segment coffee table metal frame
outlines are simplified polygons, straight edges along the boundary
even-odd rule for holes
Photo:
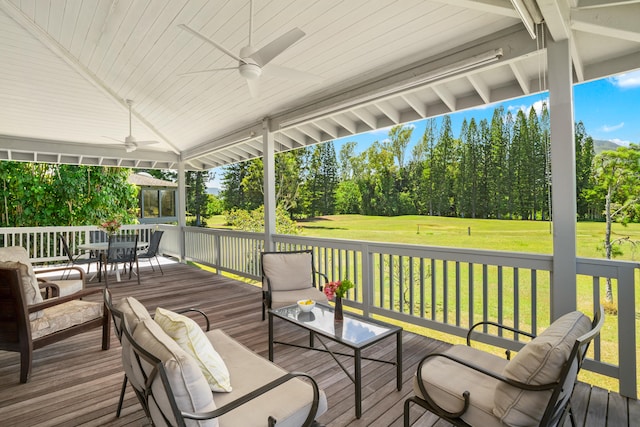
[[[402,391],[402,328],[400,327],[345,311],[343,322],[327,322],[327,316],[333,317],[334,310],[332,306],[317,303],[311,313],[303,313],[297,305],[293,305],[276,309],[269,309],[268,314],[269,340],[269,360],[273,362],[274,358],[274,344],[281,344],[329,353],[355,386],[355,407],[356,417],[360,419],[362,412],[362,359],[389,364],[396,366],[397,391]],[[274,317],[287,321],[309,331],[309,346],[274,340],[274,334],[273,321]],[[396,360],[392,361],[363,357],[361,351],[392,335],[396,335]],[[346,323],[347,328],[354,326],[369,329],[374,329],[373,336],[359,337],[343,337],[341,333]],[[353,354],[331,351],[320,337],[323,337],[345,346],[353,350]],[[354,376],[350,374],[345,366],[337,359],[336,355],[354,357]],[[325,322],[314,322],[316,316],[324,318]],[[320,342],[323,348],[315,347],[315,337]]]

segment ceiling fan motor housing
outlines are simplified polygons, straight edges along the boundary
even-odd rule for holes
[[[246,79],[251,80],[255,80],[259,78],[262,74],[262,70],[260,66],[256,64],[252,63],[245,63],[239,65],[239,71],[240,75]]]

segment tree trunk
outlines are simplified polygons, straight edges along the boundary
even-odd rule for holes
[[[612,254],[611,233],[612,224],[611,205],[612,188],[609,186],[605,200],[605,217],[606,221],[605,242],[604,241],[606,259],[611,259]],[[605,301],[610,303],[613,302],[613,298],[611,280],[610,278],[606,278],[606,290]]]

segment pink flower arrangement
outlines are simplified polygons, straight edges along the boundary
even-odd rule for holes
[[[324,285],[323,291],[329,300],[335,297],[344,298],[348,290],[354,288],[354,283],[347,279],[340,281],[329,282]]]
[[[109,234],[113,234],[117,233],[120,228],[122,224],[121,223],[118,219],[113,219],[104,222],[99,225],[98,227],[103,230]]]

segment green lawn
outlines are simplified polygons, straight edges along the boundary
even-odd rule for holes
[[[548,254],[554,252],[550,223],[539,221],[500,220],[465,219],[421,216],[377,217],[357,215],[342,215],[338,216],[326,216],[300,222],[302,236],[372,241],[405,243],[432,246],[502,250],[509,251]],[[605,224],[600,222],[582,222],[577,224],[577,253],[579,257],[603,258],[604,254],[600,249],[604,236]],[[602,352],[603,360],[617,361],[616,339],[605,339],[617,336],[617,321],[614,316],[608,316],[603,333]],[[630,240],[640,241],[640,224],[631,224],[626,227],[614,223],[612,239],[629,236]],[[581,376],[585,381],[613,390],[617,390],[617,381],[590,373]],[[590,307],[591,281],[582,277],[579,281],[579,306]],[[640,260],[640,253],[635,253],[631,244],[622,247],[623,254],[616,259],[623,260]],[[408,329],[450,342],[460,342],[455,337],[416,329],[403,324]],[[217,217],[208,220],[209,226],[214,227],[223,226],[224,217]],[[541,316],[548,318],[548,307],[539,307]],[[636,307],[640,307],[640,289],[636,294]],[[637,339],[640,343],[640,327],[637,327]],[[637,288],[640,288],[640,278],[636,278]]]

